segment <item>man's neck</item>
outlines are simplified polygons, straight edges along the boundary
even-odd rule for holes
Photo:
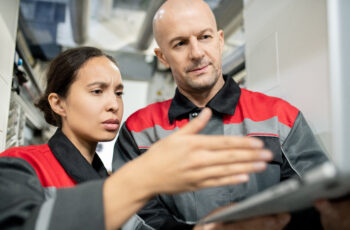
[[[185,91],[179,88],[179,91],[195,105],[199,108],[201,108],[205,107],[210,100],[218,93],[225,83],[223,77],[220,77],[214,86],[214,87],[209,90],[203,91],[193,91],[191,92]]]

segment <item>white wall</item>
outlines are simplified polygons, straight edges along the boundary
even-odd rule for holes
[[[328,79],[329,74],[328,53],[326,0],[266,0],[262,1],[256,0],[245,0],[244,16],[246,43],[247,88],[285,99],[302,111],[313,130],[328,152],[330,148],[330,109]]]
[[[0,153],[4,150],[5,146],[7,126],[9,107],[11,87],[13,68],[15,49],[15,45],[17,28],[18,16],[19,4],[19,0],[0,0]]]
[[[149,82],[145,81],[139,81],[123,80],[124,88],[124,94],[123,98],[124,104],[124,109],[123,122],[134,112],[141,108],[145,107],[147,104],[147,97],[149,85]],[[107,170],[111,170],[112,157],[114,144],[116,139],[109,142],[102,143],[103,149],[99,154],[100,157],[107,169]]]

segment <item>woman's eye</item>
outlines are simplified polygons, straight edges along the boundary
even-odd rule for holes
[[[95,89],[97,90],[92,90],[91,93],[93,94],[97,94],[95,95],[100,94],[103,92],[101,89],[100,89]]]
[[[119,91],[115,92],[116,95],[120,97],[124,94],[123,91]]]

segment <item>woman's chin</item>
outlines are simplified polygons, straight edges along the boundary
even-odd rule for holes
[[[114,140],[115,136],[116,138],[117,132],[117,131],[114,133],[111,132],[104,135],[103,136],[102,138],[100,135],[98,142],[108,142]]]

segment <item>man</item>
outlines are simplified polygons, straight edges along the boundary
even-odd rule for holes
[[[202,108],[207,107],[212,109],[213,115],[208,124],[201,133],[211,135],[224,135],[255,136],[263,140],[266,148],[270,149],[274,154],[274,158],[263,173],[250,175],[249,181],[244,184],[206,189],[177,195],[160,195],[148,203],[138,214],[145,229],[191,229],[196,222],[216,208],[242,200],[254,194],[295,175],[299,176],[312,167],[327,160],[300,111],[283,100],[239,88],[233,80],[222,75],[221,60],[224,43],[223,31],[217,29],[214,15],[206,3],[201,0],[168,0],[161,7],[155,15],[153,27],[155,39],[160,47],[154,50],[158,58],[164,65],[170,68],[178,88],[173,99],[151,105],[138,111],[130,116],[122,128],[115,148],[113,168],[116,169],[143,153],[156,141],[169,135],[193,118],[197,116]],[[264,228],[263,224],[267,219],[262,218],[240,223],[235,226],[247,229],[253,229]],[[265,229],[282,229],[284,224],[266,227]],[[316,213],[310,212],[308,217],[313,218]]]

